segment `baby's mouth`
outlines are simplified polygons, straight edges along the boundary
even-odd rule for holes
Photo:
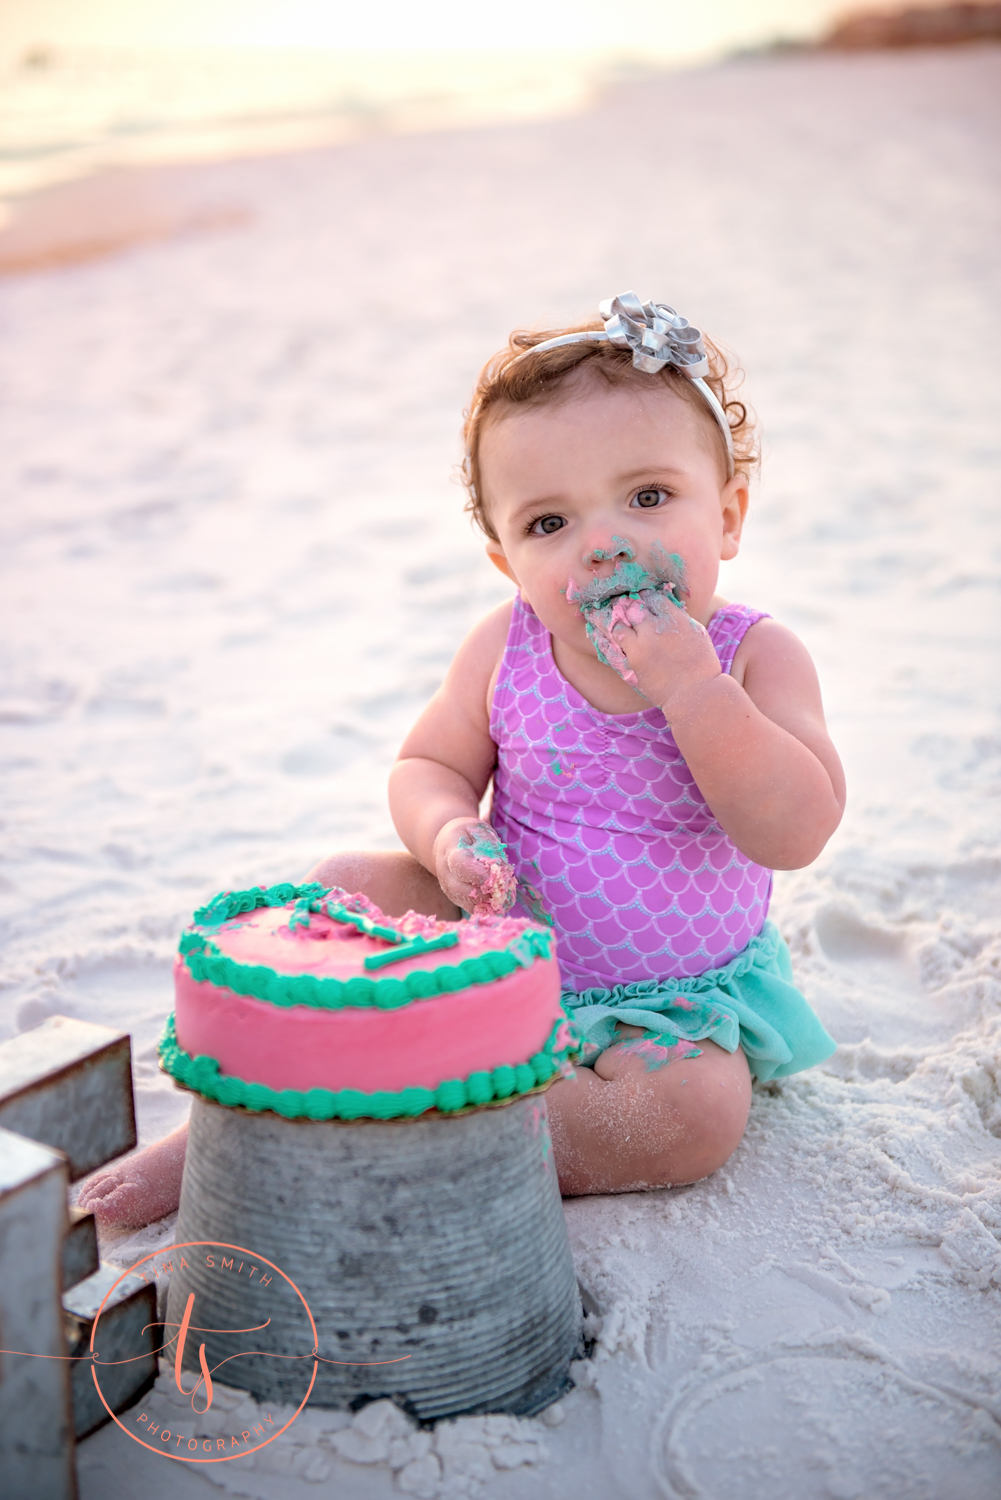
[[[606,578],[594,578],[581,586],[571,577],[564,592],[569,603],[576,604],[584,616],[609,604],[613,599],[625,595],[637,597],[644,591],[655,590],[678,607],[683,607],[683,597],[687,595],[686,572],[683,560],[678,554],[670,554],[656,541],[651,549],[649,568],[633,560],[618,562],[613,572]]]
[[[584,621],[587,635],[600,661],[616,670],[624,681],[640,691],[638,679],[614,633],[618,625],[637,626],[646,616],[655,619],[658,634],[664,629],[675,610],[684,611],[684,597],[689,593],[683,559],[677,554],[669,554],[657,541],[651,549],[649,568],[631,559],[619,562],[611,575],[605,578],[595,578],[579,587],[571,576],[565,591],[568,602],[576,605]]]

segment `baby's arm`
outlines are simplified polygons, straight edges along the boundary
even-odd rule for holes
[[[681,611],[667,624],[647,618],[637,628],[617,627],[614,636],[638,677],[642,693],[662,708],[678,745],[717,821],[746,856],[771,869],[799,869],[816,858],[840,822],[846,798],[841,762],[827,733],[816,672],[807,650],[793,633],[773,620],[761,620],[747,632],[737,652],[730,675],[723,674],[706,631]]]
[[[471,631],[458,652],[445,680],[405,740],[390,777],[389,798],[394,824],[407,847],[436,878],[447,896],[466,911],[480,912],[505,910],[514,898],[514,879],[493,831],[479,819],[479,806],[494,769],[497,751],[489,729],[490,703],[510,624],[510,603],[492,612]]]

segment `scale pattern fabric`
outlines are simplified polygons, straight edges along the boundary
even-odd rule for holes
[[[517,596],[491,712],[491,733],[498,747],[491,821],[520,880],[534,885],[555,922],[563,986],[570,991],[697,975],[726,966],[762,930],[771,896],[772,872],[744,857],[716,822],[657,707],[617,716],[596,711],[564,678],[554,662],[549,633],[527,603]],[[732,603],[714,615],[707,629],[725,673],[745,633],[765,613]]]

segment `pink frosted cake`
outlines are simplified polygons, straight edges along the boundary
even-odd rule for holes
[[[565,1071],[576,1037],[560,1006],[560,983],[551,931],[524,919],[494,916],[449,923],[413,913],[389,919],[364,897],[322,887],[282,885],[221,894],[199,911],[182,937],[175,972],[176,1009],[160,1042],[160,1065],[182,1085],[222,1104],[310,1119],[395,1118],[436,1109],[447,1112],[498,1101],[544,1086]]]

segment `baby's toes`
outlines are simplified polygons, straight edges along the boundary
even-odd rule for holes
[[[88,1207],[102,1227],[129,1228],[140,1227],[158,1216],[155,1205],[149,1201],[152,1196],[143,1183],[123,1181],[110,1192],[92,1201]]]
[[[116,1170],[101,1174],[90,1181],[83,1187],[77,1200],[77,1206],[88,1211],[94,1211],[97,1204],[106,1202],[123,1185],[120,1172]]]
[[[123,1168],[102,1175],[87,1185],[78,1200],[78,1206],[92,1213],[102,1227],[130,1228],[140,1226],[159,1216],[152,1201],[156,1195],[142,1176],[129,1176]]]

